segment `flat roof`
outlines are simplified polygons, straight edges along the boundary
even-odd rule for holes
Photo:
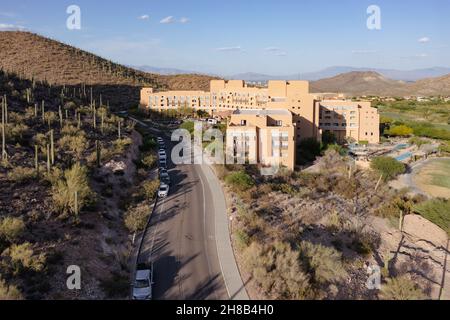
[[[233,114],[240,115],[259,115],[263,116],[278,115],[291,115],[291,112],[287,110],[281,109],[249,109],[241,110],[243,109],[238,109],[233,112]]]

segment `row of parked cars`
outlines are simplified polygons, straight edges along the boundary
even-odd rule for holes
[[[137,266],[134,284],[133,285],[133,300],[152,300],[153,272],[153,265],[143,264],[142,263]],[[158,192],[158,198],[164,198],[168,196],[170,187],[170,176],[167,170],[167,157],[166,148],[164,140],[160,137],[158,137],[157,140],[159,147],[158,155],[159,163],[159,175],[161,183]]]
[[[170,187],[170,183],[171,183],[169,174],[167,170],[167,156],[165,143],[163,139],[164,138],[158,137],[157,140],[159,147],[158,157],[159,159],[159,175],[161,183],[158,192],[158,197],[160,198],[164,198],[168,196],[169,194]]]

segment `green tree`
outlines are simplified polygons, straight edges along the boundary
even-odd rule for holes
[[[414,131],[413,128],[411,128],[405,125],[397,125],[399,126],[395,126],[386,131],[386,134],[390,136],[394,136],[407,137],[412,135]]]
[[[238,191],[244,191],[254,186],[255,182],[254,181],[248,174],[243,171],[238,171],[240,172],[234,172],[230,174],[225,177],[225,182],[231,186],[234,189]]]
[[[379,173],[383,175],[383,180],[388,181],[394,179],[397,175],[402,174],[407,170],[404,164],[391,157],[387,157],[383,156],[384,157],[377,157],[372,160],[371,164],[371,168]]]

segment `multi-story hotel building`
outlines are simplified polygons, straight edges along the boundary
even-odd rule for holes
[[[243,130],[250,126],[257,128],[256,131],[261,132],[262,128],[272,128],[277,117],[290,115],[289,119],[278,119],[283,123],[282,127],[289,125],[289,138],[292,143],[288,143],[291,155],[281,158],[286,158],[285,165],[292,169],[295,162],[296,144],[304,139],[313,138],[320,140],[324,132],[329,132],[334,134],[338,141],[343,142],[346,138],[351,138],[356,141],[366,141],[370,143],[379,143],[379,115],[377,109],[371,107],[370,102],[357,102],[346,100],[325,100],[318,94],[310,94],[308,81],[269,81],[266,87],[251,86],[240,80],[212,80],[210,84],[210,91],[177,91],[155,92],[150,88],[142,88],[141,93],[141,107],[161,111],[184,107],[204,110],[213,115],[227,113],[230,117],[229,130],[234,131]],[[246,124],[241,123],[242,118],[248,118]],[[270,130],[263,130],[271,137]]]

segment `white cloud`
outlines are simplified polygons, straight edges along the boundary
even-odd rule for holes
[[[11,12],[0,12],[0,16],[3,16],[8,18],[12,18],[16,17],[16,14]]]
[[[140,20],[149,20],[150,18],[151,17],[147,14],[143,15],[137,18]]]
[[[24,26],[18,25],[8,24],[0,23],[0,30],[6,31],[19,30],[24,30],[25,28]]]
[[[267,47],[263,50],[269,54],[272,54],[276,56],[286,56],[287,54],[287,52],[278,47],[273,46],[271,47]]]
[[[280,48],[276,47],[268,47],[264,49],[265,51],[270,52],[275,52],[280,51]]]
[[[182,17],[179,21],[180,23],[184,24],[189,22],[190,20],[190,19],[186,17]]]
[[[169,24],[175,22],[175,20],[173,16],[170,16],[166,17],[159,22],[162,24]]]
[[[422,43],[427,43],[431,41],[432,40],[428,37],[423,37],[417,40],[419,41],[417,42]]]
[[[360,55],[369,54],[374,54],[378,52],[374,50],[354,50],[353,49],[352,54]]]
[[[217,51],[224,52],[236,52],[243,51],[242,47],[240,46],[234,46],[230,47],[222,47],[214,49]]]

